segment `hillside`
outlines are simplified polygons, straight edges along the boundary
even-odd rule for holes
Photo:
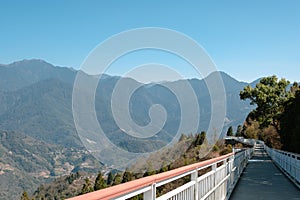
[[[25,60],[8,65],[4,67],[0,67],[2,71],[0,74],[1,81],[6,82],[14,82],[15,86],[10,90],[5,85],[0,85],[0,96],[2,97],[0,101],[0,129],[5,130],[16,130],[38,139],[54,144],[60,144],[72,147],[81,146],[73,122],[71,105],[72,103],[72,80],[75,74],[74,70],[67,68],[63,68],[55,67],[43,61],[37,60]],[[167,124],[164,128],[164,133],[173,134],[178,126],[180,118],[180,107],[175,96],[163,87],[157,84],[144,85],[133,94],[131,112],[133,118],[137,124],[145,124],[149,123],[148,109],[154,104],[161,104],[166,108],[169,116]],[[116,125],[109,109],[111,105],[110,98],[115,85],[120,79],[119,77],[106,76],[100,83],[101,87],[98,87],[96,95],[96,108],[98,119],[108,134],[108,137],[118,144],[122,143],[125,148],[130,148],[126,142],[124,144],[124,134]],[[227,102],[227,112],[225,122],[224,133],[228,126],[235,126],[242,123],[251,108],[247,103],[239,100],[239,91],[247,84],[242,82],[237,81],[225,73],[221,73],[225,85]],[[189,81],[197,96],[200,107],[200,112],[201,120],[197,131],[207,130],[210,119],[210,97],[204,80],[193,79]],[[168,84],[179,88],[182,87],[182,81],[168,82]],[[9,76],[13,74],[21,74],[25,82],[19,81],[20,77]],[[169,141],[171,138],[165,138],[165,134],[161,134],[162,141]],[[138,84],[135,80],[129,79],[127,84]],[[207,79],[213,78],[214,74],[211,74]],[[147,149],[141,149],[141,151],[147,151]],[[189,105],[188,100],[185,104]],[[133,139],[127,138],[126,141]]]
[[[52,145],[46,143],[16,132],[0,131],[0,175],[1,179],[0,184],[0,200],[9,199],[18,199],[23,190],[31,192],[38,186],[46,181],[54,180],[54,178],[74,172],[81,171],[96,172],[101,168],[101,164],[94,159],[84,148],[80,149],[66,148],[62,146]]]
[[[0,100],[2,107],[0,110],[0,130],[9,130],[22,132],[36,139],[42,140],[49,143],[62,145],[71,147],[80,147],[81,145],[73,124],[73,120],[71,106],[71,96],[72,86],[57,79],[49,79],[31,85],[18,90],[17,91],[2,93],[2,95],[6,97]]]
[[[81,167],[88,159],[94,171],[100,165],[92,158],[84,148],[75,128],[72,111],[72,96],[73,84],[77,71],[70,68],[56,67],[41,60],[25,60],[6,65],[0,65],[0,130],[5,130],[6,136],[1,139],[1,166],[5,173],[0,174],[0,190],[3,194],[3,199],[16,199],[9,196],[17,195],[16,191],[24,189],[32,190],[33,186],[52,179],[57,176],[80,170],[87,171],[91,169]],[[98,120],[110,141],[127,151],[135,152],[148,152],[159,148],[170,142],[177,131],[181,120],[181,110],[180,105],[175,95],[165,87],[155,83],[143,85],[132,79],[105,75],[100,81],[96,93],[95,107]],[[140,125],[146,125],[150,122],[149,109],[153,104],[161,104],[167,112],[167,120],[162,130],[155,136],[148,138],[136,138],[127,134],[117,126],[111,111],[111,98],[115,85],[121,78],[124,83],[124,93],[129,85],[140,85],[139,89],[135,91],[130,99],[129,107],[131,116],[134,122]],[[224,134],[229,126],[236,126],[243,123],[246,116],[252,109],[248,102],[239,101],[239,92],[247,83],[237,81],[225,73],[221,72],[224,83],[227,101],[226,117],[223,132]],[[188,80],[196,95],[200,108],[200,120],[196,132],[207,130],[211,115],[211,100],[204,80],[192,79]],[[163,83],[178,90],[184,87],[182,81],[183,80]],[[59,168],[55,164],[56,153],[49,156],[49,152],[59,152]],[[190,104],[189,98],[184,98],[183,102],[190,110],[194,111]],[[18,185],[12,185],[11,189],[5,189],[9,180],[15,183],[20,180]],[[182,133],[190,134],[191,132],[188,124]],[[9,159],[10,152],[14,152],[15,149],[18,156]],[[22,162],[26,162],[29,168],[22,168]],[[214,79],[214,72],[206,79]],[[40,155],[38,163],[33,155]],[[33,171],[38,174],[42,172],[43,176],[34,175]],[[88,80],[96,77],[87,76]],[[37,145],[34,149],[31,144]],[[19,149],[28,149],[25,152]],[[86,91],[82,91],[83,97]]]
[[[79,173],[73,174],[59,178],[50,183],[39,186],[36,191],[29,196],[39,199],[43,198],[46,200],[50,200],[54,198],[61,199],[80,195],[84,190],[88,180],[90,190],[88,192],[94,191],[95,180],[98,175],[103,178],[99,189],[101,189],[140,178],[164,172],[215,157],[226,154],[232,151],[232,145],[227,146],[220,140],[214,147],[212,152],[201,156],[201,152],[206,151],[207,143],[205,139],[205,134],[202,132],[201,134],[191,135],[182,135],[180,141],[166,151],[157,152],[144,160],[139,160],[131,167],[122,172],[113,170],[108,173],[89,174],[88,176],[83,173]],[[184,177],[157,189],[157,194],[161,195],[189,181],[189,177]],[[130,199],[142,199],[142,195],[139,195]],[[203,173],[210,169],[204,169],[199,173]],[[171,162],[166,161],[168,158],[172,158]],[[243,147],[240,143],[238,147]]]

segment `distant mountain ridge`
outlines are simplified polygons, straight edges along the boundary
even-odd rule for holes
[[[24,60],[0,67],[0,95],[1,99],[0,112],[0,129],[7,130],[20,131],[37,139],[41,139],[47,142],[72,146],[80,146],[80,142],[77,135],[73,122],[72,111],[72,90],[73,84],[77,71],[70,68],[66,68],[56,67],[42,60],[33,59],[35,60]],[[179,115],[179,108],[175,106],[175,98],[171,102],[168,96],[164,95],[168,92],[158,85],[153,83],[143,85],[135,96],[137,103],[136,107],[132,107],[133,118],[140,124],[147,124],[149,118],[147,108],[154,102],[159,102],[166,106],[173,105],[174,109],[170,111],[172,116]],[[220,72],[225,86],[227,101],[226,127],[230,125],[236,125],[242,123],[251,108],[248,103],[239,100],[239,92],[247,83],[238,81],[223,72]],[[104,121],[114,124],[111,111],[107,110],[110,106],[110,98],[114,85],[122,78],[106,75],[101,81],[102,87],[97,89],[98,97],[96,108],[98,108],[98,113],[106,113]],[[192,79],[189,82],[195,91],[201,107],[200,113],[202,117],[198,131],[205,130],[209,122],[210,104],[210,97],[204,80]],[[167,83],[171,85],[176,85],[181,88],[182,80]],[[170,126],[175,126],[179,119],[173,118],[173,122]],[[128,78],[128,81],[135,85],[135,80]],[[205,78],[209,79],[214,77],[214,73]],[[118,132],[120,132],[117,127],[113,127]],[[114,137],[119,140],[124,138]],[[145,119],[143,122],[139,119]],[[100,120],[102,116],[98,116]]]
[[[76,71],[70,68],[62,67],[57,67],[50,64],[42,60],[36,59],[30,60],[24,60],[15,62],[11,64],[5,65],[0,66],[0,91],[15,91],[22,88],[43,80],[54,78],[59,79],[67,83],[73,83],[76,73]]]
[[[0,168],[13,165],[14,160],[2,160],[3,155],[8,156],[11,147],[16,143],[21,144],[32,154],[38,154],[35,150],[31,151],[29,147],[32,141],[43,146],[50,151],[57,151],[60,147],[67,150],[62,154],[65,163],[70,163],[70,171],[76,171],[81,164],[86,162],[86,159],[74,161],[76,153],[67,154],[70,149],[74,152],[81,152],[83,148],[82,142],[79,138],[75,127],[72,112],[72,98],[73,84],[78,71],[70,68],[54,66],[42,60],[21,60],[8,65],[0,65],[0,131],[10,134],[15,134],[15,137],[8,137],[0,143]],[[142,139],[138,139],[126,134],[116,124],[111,111],[111,97],[114,87],[121,77],[105,75],[101,79],[96,92],[96,109],[98,120],[112,142],[125,150],[140,152],[146,152],[154,148],[159,148],[169,142],[176,132],[180,121],[180,106],[175,96],[164,87],[154,83],[142,85],[132,96],[129,107],[132,119],[139,125],[147,125],[149,121],[149,108],[154,104],[162,104],[167,111],[168,117],[165,125],[162,131],[158,133],[159,138],[154,137]],[[239,100],[239,93],[248,83],[240,82],[223,72],[220,73],[224,83],[227,101],[227,110],[223,133],[227,130],[228,126],[242,124],[246,116],[252,108],[249,103]],[[206,130],[210,121],[211,103],[209,93],[204,80],[190,79],[188,81],[194,90],[200,106],[200,122],[197,131]],[[18,177],[22,181],[19,186],[10,185],[18,191],[29,188],[23,187],[26,182],[23,177],[30,177],[30,173],[23,169],[17,168],[18,173],[15,177],[7,172],[4,178],[14,180]],[[50,171],[54,169],[52,163],[43,162],[34,167]],[[165,83],[174,87],[181,88],[185,80],[180,80]],[[14,189],[6,192],[4,199],[15,199],[13,193]],[[0,174],[0,191],[6,190],[3,181],[4,174]],[[44,181],[33,178],[29,185],[33,186]],[[134,79],[125,78],[127,84],[139,84]],[[19,155],[24,159],[28,152],[20,150]],[[43,155],[44,149],[39,156],[44,159],[48,155]],[[189,103],[189,97],[184,99],[184,103]],[[214,73],[205,78],[214,78]],[[28,165],[34,165],[34,161],[30,161]],[[185,133],[190,135],[190,131],[186,129]],[[10,149],[4,146],[10,143]],[[32,138],[22,140],[17,138]],[[85,157],[91,156],[86,152]],[[99,166],[94,162],[93,167]],[[55,174],[49,174],[53,178]]]

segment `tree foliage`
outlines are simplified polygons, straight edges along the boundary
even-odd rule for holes
[[[297,115],[295,111],[297,108],[297,103],[294,102],[299,100],[295,96],[300,90],[299,84],[295,82],[289,89],[288,87],[290,82],[283,78],[279,80],[275,75],[274,76],[262,78],[255,88],[247,85],[240,93],[240,98],[243,100],[249,99],[251,104],[257,106],[253,111],[249,113],[243,127],[242,135],[249,138],[253,138],[263,140],[269,146],[275,148],[281,148],[282,146],[287,149],[291,149],[295,150],[295,148],[288,145],[300,145],[293,142],[298,137],[291,135],[296,132],[293,131],[299,122],[297,121]]]
[[[232,126],[230,126],[227,131],[227,136],[233,136],[233,130]]]
[[[103,189],[107,187],[106,183],[107,182],[103,179],[102,174],[103,173],[99,172],[95,180],[94,188],[95,192],[97,190]]]
[[[156,174],[156,170],[154,169],[152,164],[151,161],[147,161],[147,166],[148,164],[146,172],[144,173],[144,177],[151,176],[151,175],[155,175]]]
[[[160,173],[168,171],[168,167],[163,161],[160,171]]]
[[[123,175],[122,182],[123,183],[131,181],[133,178],[133,174],[127,169],[126,169]]]
[[[122,181],[122,177],[120,173],[117,173],[114,178],[112,186],[113,185],[117,185],[121,183]]]
[[[238,125],[237,130],[235,136],[237,137],[241,137],[242,135],[243,128],[242,125]]]
[[[259,122],[261,128],[267,127],[270,125],[274,126],[275,128],[279,128],[279,118],[284,109],[284,105],[289,99],[293,94],[290,90],[287,90],[287,86],[291,83],[285,79],[277,80],[279,79],[275,76],[268,77],[262,78],[255,88],[253,88],[249,85],[244,88],[240,93],[240,98],[243,100],[249,99],[252,106],[253,105],[257,105],[256,109],[251,112],[251,116],[255,120]]]
[[[107,178],[107,182],[106,182],[109,187],[113,182],[114,178],[114,174],[110,171]]]
[[[25,191],[23,191],[21,198],[21,200],[30,200],[30,199],[27,192]]]
[[[283,144],[283,149],[289,151],[297,153],[300,153],[300,101],[300,91],[298,91],[295,98],[293,98],[288,102],[287,102],[285,110],[282,115],[280,126],[281,130],[280,131],[281,140]]]
[[[80,194],[85,194],[93,191],[93,188],[91,183],[89,179],[87,177],[85,180],[85,183],[82,188]]]
[[[202,145],[206,138],[206,133],[207,132],[203,131],[199,134],[196,134],[195,137],[194,145],[195,147],[199,145]]]

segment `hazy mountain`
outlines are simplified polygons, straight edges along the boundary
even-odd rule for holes
[[[71,106],[71,98],[72,86],[67,83],[63,82],[58,79],[47,79],[49,80],[44,80],[10,93],[5,92],[0,96],[5,96],[5,98],[1,98],[0,121],[0,129],[5,130],[10,130],[22,132],[37,139],[54,144],[61,144],[65,146],[81,146],[74,127],[73,122]]]
[[[37,139],[41,139],[46,142],[68,146],[80,146],[80,142],[76,133],[73,122],[71,105],[72,101],[72,86],[76,72],[69,68],[65,68],[55,67],[41,60],[24,60],[0,68],[1,71],[0,76],[1,83],[0,88],[1,105],[0,106],[0,129],[5,130],[13,130],[23,132]],[[148,113],[150,107],[154,104],[160,104],[166,108],[168,115],[167,121],[164,130],[159,138],[165,142],[170,140],[173,136],[172,134],[177,131],[181,116],[179,103],[174,94],[164,87],[158,84],[142,85],[132,96],[130,109],[132,118],[140,125],[145,125],[149,123],[150,119]],[[107,133],[109,138],[117,144],[127,145],[126,141],[135,139],[123,133],[117,126],[110,110],[111,104],[111,96],[116,83],[120,80],[120,77],[115,77],[105,76],[100,82],[97,89],[96,102],[96,108],[99,121]],[[237,81],[225,73],[221,72],[226,91],[227,103],[226,126],[231,125],[236,125],[242,123],[250,108],[248,103],[239,100],[239,92],[247,83]],[[204,80],[193,79],[189,81],[196,94],[200,107],[200,112],[201,120],[197,131],[206,130],[210,120],[210,110],[211,102],[207,88]],[[166,85],[178,88],[184,88],[184,81],[167,82]],[[132,79],[127,78],[125,86],[140,84]],[[214,73],[205,79],[214,79]],[[8,83],[13,83],[11,89]],[[185,104],[189,104],[187,97]],[[146,140],[141,143],[145,144]]]
[[[12,194],[16,191],[29,188],[45,181],[45,177],[35,176],[32,171],[52,177],[58,173],[55,166],[55,156],[49,152],[59,152],[60,158],[59,166],[68,166],[68,170],[64,170],[62,174],[78,170],[89,155],[83,148],[75,128],[72,112],[72,94],[74,78],[78,72],[70,68],[56,67],[41,60],[25,60],[6,65],[0,65],[0,130],[8,130],[1,132],[0,155],[0,190],[3,194],[3,199],[15,199]],[[193,121],[192,117],[195,111],[191,105],[189,96],[185,97],[179,102],[176,96],[168,87],[173,88],[178,91],[184,90],[186,81],[182,80],[171,82],[167,82],[162,85],[153,83],[144,85],[132,79],[105,75],[99,82],[96,93],[96,114],[107,137],[118,146],[134,152],[146,152],[159,148],[169,142],[177,131],[181,120],[181,102],[192,113],[187,115],[188,121]],[[111,110],[111,97],[118,81],[122,81],[122,89],[119,94],[120,98],[125,97],[131,86],[140,86],[130,97],[129,107],[130,115],[134,122],[141,126],[147,125],[150,121],[149,110],[152,105],[158,104],[163,106],[167,114],[166,122],[161,130],[156,135],[149,138],[137,138],[127,134],[117,126]],[[246,102],[239,100],[239,92],[247,83],[237,81],[225,73],[221,72],[226,92],[227,104],[225,124],[223,132],[226,132],[228,126],[242,124],[246,116],[252,108]],[[196,95],[197,101],[200,106],[200,121],[197,127],[196,131],[206,130],[210,121],[211,101],[205,80],[192,79],[188,81]],[[213,73],[205,79],[212,83],[217,73]],[[188,124],[184,130],[187,134],[191,133]],[[11,186],[16,189],[7,189],[8,179]],[[23,162],[27,163],[28,169],[22,168]],[[87,80],[96,79],[86,75]],[[132,131],[132,127],[128,126],[126,131]],[[161,120],[161,116],[157,114],[157,120]],[[121,113],[124,107],[119,104]],[[87,91],[82,91],[83,98]],[[97,166],[95,161],[90,165]]]
[[[24,60],[16,62],[6,65],[0,65],[0,91],[14,91],[40,81],[53,78],[59,79],[67,83],[72,84],[74,80],[75,74],[76,76],[76,71],[70,68],[62,67],[56,67],[42,60],[36,59],[31,60]]]

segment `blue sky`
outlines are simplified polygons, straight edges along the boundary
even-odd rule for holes
[[[57,1],[29,1],[0,0],[0,63],[7,64],[18,60],[36,58],[42,59],[55,65],[78,68],[91,50],[110,36],[129,29],[145,27],[160,27],[172,29],[184,33],[197,41],[208,53],[216,64],[218,69],[231,75],[239,80],[252,81],[260,77],[274,74],[280,77],[284,77],[292,81],[300,81],[300,11],[300,1],[295,0],[279,1],[274,0],[230,1],[186,1],[182,4],[178,1],[162,1],[158,0],[148,1],[117,1],[113,0],[107,1]],[[169,62],[176,63],[178,70],[187,70],[185,66],[179,66],[178,62],[170,56],[166,56]],[[129,65],[137,59],[129,57],[124,65]],[[160,62],[165,58],[161,55],[158,61]],[[143,56],[138,59],[143,63]],[[186,72],[188,77],[193,73]],[[113,73],[117,73],[118,65]]]

